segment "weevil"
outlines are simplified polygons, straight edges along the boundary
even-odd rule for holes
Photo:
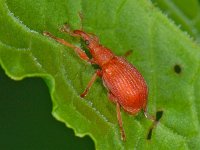
[[[92,58],[90,59],[85,52],[81,48],[77,47],[63,39],[57,37],[53,35],[49,32],[43,32],[43,34],[47,36],[52,38],[58,42],[64,45],[73,49],[78,55],[82,59],[92,64],[96,64],[102,69],[97,69],[92,77],[83,93],[79,95],[83,98],[86,96],[90,88],[96,79],[97,77],[101,77],[104,85],[108,91],[108,97],[111,101],[115,103],[116,105],[117,118],[120,129],[121,135],[121,139],[125,141],[126,137],[124,129],[120,109],[121,107],[127,112],[132,115],[136,115],[139,111],[143,109],[145,117],[151,120],[155,121],[155,118],[147,113],[147,104],[148,90],[147,85],[143,77],[139,71],[123,57],[117,56],[109,49],[100,44],[99,40],[97,36],[93,34],[84,32],[83,30],[77,30],[71,31],[68,26],[65,25],[61,30],[61,31],[69,34],[74,37],[79,37],[83,39],[88,49],[91,54]]]

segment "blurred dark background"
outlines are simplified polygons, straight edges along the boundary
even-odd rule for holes
[[[51,114],[52,105],[48,89],[42,79],[38,78],[27,78],[21,81],[16,81],[12,80],[5,75],[4,71],[0,67],[0,145],[2,150],[66,150],[75,150],[84,149],[91,150],[95,149],[93,141],[87,136],[83,138],[76,137],[72,129],[66,128],[64,124],[55,120]]]

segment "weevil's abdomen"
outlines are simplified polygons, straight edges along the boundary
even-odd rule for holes
[[[103,71],[102,77],[104,84],[109,91],[115,97],[117,102],[123,107],[123,109],[131,114],[135,114],[140,111],[140,110],[146,106],[147,97],[148,95],[148,91],[146,83],[143,77],[142,76],[134,66],[127,62],[124,58],[120,57],[115,57],[109,61],[110,62],[102,66],[102,73]]]

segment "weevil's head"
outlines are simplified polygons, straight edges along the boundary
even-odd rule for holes
[[[80,30],[75,30],[74,33],[75,34],[81,37],[85,42],[93,58],[93,61],[100,66],[102,66],[106,63],[115,56],[114,55],[108,48],[107,48],[101,45],[100,45],[98,37],[93,34],[89,34],[84,32]]]
[[[93,34],[89,33],[85,33],[84,31],[78,30],[74,30],[74,34],[79,35],[85,42],[86,46],[90,49],[92,49],[99,45],[99,41],[98,37]]]

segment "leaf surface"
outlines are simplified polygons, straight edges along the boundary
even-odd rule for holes
[[[32,1],[28,0],[0,0],[0,64],[11,78],[18,80],[28,77],[42,77],[48,85],[53,103],[53,115],[59,120],[63,122],[69,127],[74,129],[75,133],[79,136],[90,135],[94,141],[97,149],[200,149],[200,128],[199,124],[200,108],[200,95],[198,91],[200,90],[200,80],[199,76],[200,70],[200,50],[199,46],[180,30],[156,8],[149,1],[143,0],[119,0],[103,1],[99,0],[95,1],[89,0],[85,1],[61,0],[54,1],[40,0],[36,0]],[[68,41],[78,46],[84,46],[80,40],[61,33],[57,29],[65,23],[68,23],[72,29],[80,29],[82,24],[84,30],[95,34],[98,36],[102,44],[110,48],[118,55],[123,55],[126,51],[133,50],[133,53],[127,58],[131,63],[135,65],[142,74],[146,80],[149,88],[149,92],[148,107],[150,114],[155,114],[157,110],[163,110],[164,113],[157,127],[153,129],[152,136],[150,141],[146,139],[150,127],[152,122],[148,120],[140,113],[136,117],[129,115],[122,110],[122,114],[124,126],[127,136],[127,142],[120,141],[120,134],[116,116],[115,105],[110,102],[107,97],[107,92],[99,78],[92,87],[90,92],[83,100],[79,95],[84,89],[94,72],[95,68],[81,60],[77,56],[72,49],[59,44],[53,40],[42,35],[42,31],[50,31],[55,35],[64,38]],[[80,12],[84,15],[83,21],[81,22],[78,13]],[[180,72],[174,71],[178,68]]]
[[[180,0],[172,0],[174,1],[166,0],[161,1],[159,0],[152,0],[153,3],[158,7],[167,15],[184,31],[189,33],[191,37],[193,37],[199,44],[200,38],[200,4],[198,0],[191,0],[188,4],[188,1],[186,0],[178,1]]]

